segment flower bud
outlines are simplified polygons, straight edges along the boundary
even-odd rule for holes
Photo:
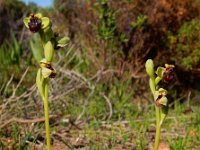
[[[30,19],[28,23],[29,30],[34,33],[39,31],[41,28],[41,20],[37,17],[35,15],[31,15]]]
[[[147,74],[151,77],[150,78],[154,79],[154,65],[152,60],[150,59],[147,60],[145,65]]]
[[[51,41],[49,41],[45,44],[44,49],[44,54],[47,61],[50,62],[52,61],[54,52],[54,48]]]

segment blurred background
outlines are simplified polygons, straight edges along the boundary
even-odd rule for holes
[[[200,100],[200,0],[194,0],[39,0],[0,0],[0,128],[0,146],[6,149],[29,149],[33,148],[40,149],[44,148],[44,132],[43,105],[35,86],[35,78],[39,62],[43,56],[42,48],[39,36],[28,31],[23,24],[23,18],[33,13],[41,13],[52,20],[53,30],[60,35],[69,37],[70,41],[67,47],[57,51],[54,60],[54,65],[58,74],[56,78],[52,80],[50,88],[50,108],[52,133],[52,142],[55,149],[132,149],[151,149],[155,131],[154,106],[148,84],[148,77],[145,72],[144,64],[149,57],[154,60],[156,67],[174,63],[176,72],[176,81],[168,87],[169,93],[169,116],[164,125],[161,138],[165,148],[177,150],[192,149],[196,150],[200,149],[200,118],[199,114]]]

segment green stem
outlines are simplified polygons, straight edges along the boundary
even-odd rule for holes
[[[160,110],[155,104],[156,118],[156,133],[155,137],[154,150],[158,150],[159,145],[160,141],[160,132],[161,128],[160,121],[161,117],[160,119]],[[154,102],[155,100],[155,96],[156,86],[159,81],[157,82],[155,82],[155,78],[154,77],[149,80],[150,88],[154,98]]]
[[[46,136],[47,150],[50,150],[51,149],[50,140],[50,134],[49,119],[49,114],[48,99],[48,82],[44,82],[45,85],[44,90],[44,97],[43,98],[44,102],[44,106],[45,120],[45,124]]]
[[[155,105],[156,115],[156,133],[154,146],[154,150],[158,150],[159,145],[160,141],[160,133],[161,129],[160,120],[160,109],[156,106]]]

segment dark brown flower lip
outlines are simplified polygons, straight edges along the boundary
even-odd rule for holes
[[[55,70],[52,70],[51,74],[50,74],[49,78],[55,78],[55,77],[57,73],[56,74]]]
[[[175,70],[173,65],[167,65],[164,71],[163,76],[163,81],[166,83],[172,83],[170,82],[174,81],[175,75]]]
[[[30,17],[31,17],[29,23],[28,22],[29,30],[34,33],[39,31],[41,28],[41,20],[33,14],[31,14]]]

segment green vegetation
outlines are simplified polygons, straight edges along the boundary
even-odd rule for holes
[[[131,149],[144,150],[153,148],[156,130],[155,106],[145,70],[145,63],[147,59],[152,59],[156,68],[165,64],[174,64],[176,75],[174,82],[168,88],[168,115],[162,125],[160,136],[160,145],[174,150],[179,149],[191,149],[198,150],[200,145],[199,88],[200,75],[199,68],[200,64],[199,43],[199,1],[190,0],[162,1],[151,3],[150,1],[132,0],[115,1],[111,0],[84,1],[80,0],[54,0],[54,8],[40,8],[33,3],[27,6],[22,2],[15,0],[5,0],[1,2],[0,17],[0,68],[0,149],[46,149],[43,102],[35,85],[35,80],[38,64],[44,56],[44,49],[39,35],[33,35],[24,28],[23,18],[33,13],[40,12],[52,20],[52,28],[56,33],[52,36],[57,37],[69,36],[70,39],[63,39],[69,42],[68,46],[55,51],[52,65],[56,67],[57,77],[49,81],[49,117],[51,132],[51,141],[52,149],[125,149]],[[158,85],[166,89],[166,83],[161,81]]]
[[[199,42],[200,38],[200,22],[195,20],[190,22],[185,22],[180,28],[178,31],[178,35],[176,36],[169,36],[171,49],[172,50],[176,53],[176,57],[173,57],[173,58],[176,62],[180,62],[180,65],[186,69],[196,69],[199,67],[200,57],[200,46]]]

